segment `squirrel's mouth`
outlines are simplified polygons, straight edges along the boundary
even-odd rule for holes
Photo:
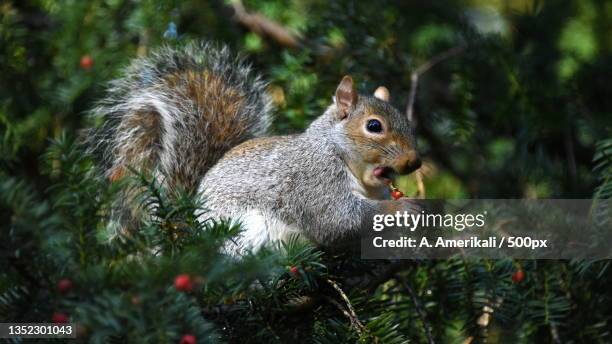
[[[396,175],[397,174],[393,168],[386,166],[381,166],[374,168],[373,173],[374,176],[382,181],[386,184],[391,184],[392,180]]]

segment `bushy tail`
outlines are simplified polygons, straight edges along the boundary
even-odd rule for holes
[[[209,168],[228,150],[243,141],[266,134],[271,121],[271,101],[265,90],[266,84],[239,58],[232,56],[227,48],[202,43],[188,45],[180,49],[162,48],[145,58],[136,59],[124,72],[124,77],[111,82],[106,96],[92,114],[101,125],[88,133],[87,138],[92,151],[102,157],[105,173],[110,180],[119,179],[132,169],[151,172],[167,187],[195,191],[201,179]]]

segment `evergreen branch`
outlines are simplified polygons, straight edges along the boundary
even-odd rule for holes
[[[400,271],[407,268],[413,266],[411,265],[416,265],[416,262],[411,260],[399,260],[392,263],[383,271],[372,281],[368,285],[367,290],[370,292],[374,292],[378,287],[380,285],[388,281],[394,277]]]
[[[351,324],[356,330],[360,336],[363,335],[364,331],[366,330],[364,326],[359,321],[355,316],[345,309],[344,308],[339,302],[334,299],[330,297],[326,297],[327,300],[332,304],[337,307],[338,310],[346,316],[349,320]]]
[[[396,276],[396,279],[408,293],[410,296],[414,305],[418,315],[422,323],[425,330],[425,334],[427,338],[429,344],[435,344],[431,331],[431,327],[428,323],[426,319],[426,314],[424,310],[415,293],[407,282],[402,279],[401,276]]]
[[[365,327],[360,321],[348,297],[338,284],[330,279],[326,279],[326,282],[332,286],[338,293],[344,301],[346,305],[348,312],[345,313],[350,319],[352,325],[356,328],[360,335],[367,331]]]

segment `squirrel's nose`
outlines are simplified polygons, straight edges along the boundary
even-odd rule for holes
[[[404,175],[409,174],[420,168],[422,164],[422,162],[417,152],[415,151],[411,151],[398,158],[397,165],[397,171],[400,175]]]

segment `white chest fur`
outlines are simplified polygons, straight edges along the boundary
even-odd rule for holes
[[[249,210],[244,213],[233,217],[241,223],[243,231],[233,243],[227,243],[231,247],[226,247],[226,250],[240,253],[245,250],[251,250],[256,251],[267,245],[281,241],[286,241],[293,235],[298,235],[300,232],[298,227],[294,224],[288,224],[271,215],[259,210]]]

